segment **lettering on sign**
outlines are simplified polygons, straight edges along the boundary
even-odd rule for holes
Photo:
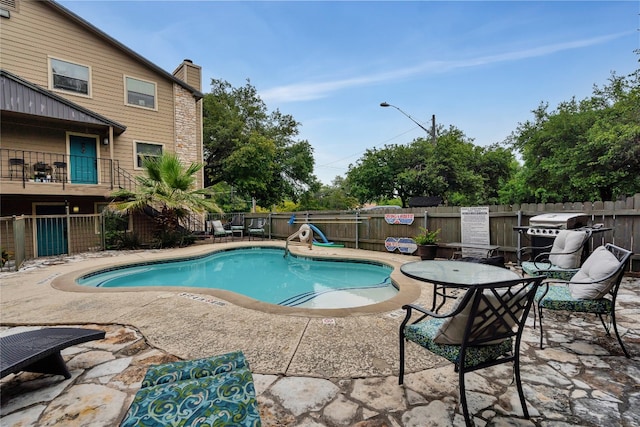
[[[410,238],[406,237],[396,238],[398,237],[387,237],[385,240],[385,248],[390,252],[397,250],[401,253],[412,254],[417,250],[417,246],[414,240]]]
[[[385,214],[385,221],[389,224],[396,224],[409,225],[414,222],[414,214],[410,213],[404,214]]]
[[[462,244],[490,245],[489,216],[489,206],[480,206],[478,207],[461,207],[461,228]],[[464,256],[486,256],[486,250],[484,255],[482,251],[462,247],[462,254]]]

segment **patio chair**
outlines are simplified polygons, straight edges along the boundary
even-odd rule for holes
[[[208,358],[186,361],[181,361],[152,366],[147,370],[140,389],[136,394],[120,426],[125,427],[159,425],[227,425],[253,427],[259,427],[261,423],[252,375],[247,362],[242,352],[237,351]]]
[[[548,281],[544,283],[536,297],[537,311],[540,322],[540,348],[543,349],[543,309],[596,314],[599,317],[608,337],[612,326],[618,341],[626,357],[630,358],[617,329],[615,313],[615,305],[618,291],[632,252],[611,244],[606,244],[595,249],[583,264],[579,271],[568,281]],[[609,316],[609,324],[605,323],[603,316]]]
[[[220,220],[211,220],[207,222],[207,228],[209,232],[213,237],[213,241],[215,242],[215,238],[218,237],[221,239],[223,237],[227,240],[229,236],[233,234],[233,231],[229,229],[229,230],[225,229]]]
[[[242,214],[234,214],[231,223],[230,228],[232,231],[232,238],[234,238],[236,234],[239,234],[241,239],[242,240],[244,233],[244,215]]]
[[[56,161],[57,162],[53,162],[54,167],[53,174],[54,178],[56,182],[67,182],[67,164],[66,162]]]
[[[252,219],[248,226],[248,230],[249,240],[253,236],[260,235],[264,241],[265,231],[266,219],[262,218],[258,218],[256,219]]]
[[[12,181],[15,173],[20,179],[24,180],[26,176],[26,170],[27,166],[22,158],[9,158],[9,166],[10,178]]]
[[[106,336],[104,331],[79,328],[44,328],[0,337],[0,378],[10,374],[25,371],[64,376],[67,380],[71,377],[60,351],[68,347],[89,341],[102,339]]]
[[[577,273],[580,267],[583,252],[585,247],[591,236],[591,230],[561,230],[555,238],[552,245],[544,247],[526,247],[521,249],[521,254],[537,249],[547,250],[536,255],[532,261],[526,261],[521,263],[522,271],[531,276],[544,275],[548,278],[567,280]]]
[[[415,305],[405,305],[406,315],[400,327],[400,357],[399,384],[403,384],[404,372],[405,340],[412,341],[433,353],[441,356],[454,363],[454,369],[459,375],[460,401],[467,427],[472,425],[465,395],[465,373],[499,364],[512,362],[517,389],[525,419],[529,417],[521,382],[519,367],[519,348],[526,319],[538,287],[544,278],[541,276],[472,286],[458,299],[449,313],[439,314]],[[420,316],[410,323],[414,310]]]

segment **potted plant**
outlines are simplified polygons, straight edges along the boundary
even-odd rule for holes
[[[421,227],[420,228],[421,233],[413,237],[417,245],[417,255],[423,260],[431,260],[436,257],[437,247],[437,243],[439,240],[438,234],[439,236],[440,229],[430,231],[427,228]]]

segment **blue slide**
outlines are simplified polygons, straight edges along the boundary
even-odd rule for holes
[[[344,247],[344,245],[328,241],[326,237],[317,227],[312,224],[308,224],[312,231],[317,234],[322,240],[322,242],[319,242],[314,239],[313,244],[317,246],[338,247]]]

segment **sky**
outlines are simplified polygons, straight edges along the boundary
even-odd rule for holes
[[[640,1],[215,1],[122,1],[64,0],[59,3],[147,59],[171,73],[185,58],[202,67],[203,93],[211,92],[211,79],[224,80],[239,88],[249,81],[269,109],[291,115],[300,125],[298,139],[308,141],[314,149],[315,175],[325,184],[330,184],[336,176],[344,176],[368,149],[381,148],[388,144],[405,144],[428,134],[409,117],[430,129],[434,114],[437,126],[455,126],[480,147],[502,142],[523,123],[534,119],[532,111],[545,102],[552,111],[562,102],[592,96],[594,86],[606,86],[613,72],[621,77],[638,69],[640,56],[633,51],[640,48]],[[398,108],[379,107],[384,101]]]

